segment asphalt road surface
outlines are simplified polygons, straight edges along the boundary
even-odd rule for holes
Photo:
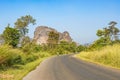
[[[63,56],[60,56],[52,57],[44,61],[34,70],[27,75],[27,76],[22,79],[25,80],[120,80],[120,70],[116,70],[111,68],[104,67],[99,65],[87,62],[77,59],[73,57],[70,56],[72,55],[67,55]]]

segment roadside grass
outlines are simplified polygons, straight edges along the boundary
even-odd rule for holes
[[[83,60],[89,61],[95,63],[102,64],[100,65],[105,65],[110,67],[114,67],[115,68],[120,69],[120,44],[115,44],[111,46],[107,46],[100,50],[91,51],[87,52],[82,52],[76,55],[75,56]]]
[[[47,58],[48,57],[43,57],[45,58],[40,58],[32,62],[28,63],[25,65],[17,65],[11,68],[7,68],[9,69],[2,71],[4,70],[0,71],[0,80],[23,80],[21,79],[31,71],[37,67],[35,66],[38,66],[41,62]]]
[[[32,70],[36,68],[36,66],[40,64],[40,62],[44,60],[48,57],[53,56],[47,52],[43,52],[37,51],[39,52],[34,52],[27,54],[29,53],[25,53],[20,49],[16,48],[12,48],[12,47],[7,45],[3,45],[1,46],[0,47],[0,80],[22,80],[22,78]]]

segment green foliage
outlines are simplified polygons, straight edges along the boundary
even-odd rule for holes
[[[50,33],[49,31],[48,37],[48,41],[47,39],[49,47],[50,48],[54,48],[56,44],[58,44],[59,37],[59,33],[52,31]]]
[[[56,55],[61,54],[61,55],[64,54],[73,53],[77,52],[77,46],[75,42],[71,42],[71,43],[65,41],[61,41],[58,45],[57,43],[53,49],[49,48],[49,45],[47,49],[47,46],[45,47],[49,53],[53,54],[54,55],[58,54]]]
[[[25,45],[30,43],[31,41],[29,36],[25,36],[22,41],[21,43],[23,47],[24,45],[25,47]]]
[[[29,44],[31,43],[27,44],[22,47],[22,51],[28,54],[31,53],[32,49],[31,51],[32,47],[31,49],[31,44]]]
[[[98,30],[96,34],[98,37],[110,38],[110,29],[106,28],[102,29],[104,30]]]
[[[34,54],[29,54],[31,55],[27,55],[26,60],[27,64],[29,62],[31,62],[39,58],[39,56]]]
[[[6,44],[13,45],[11,46],[16,47],[19,42],[20,34],[18,30],[10,27],[9,28],[9,24],[5,29],[3,33],[3,36]]]
[[[99,38],[100,37],[99,39],[95,41],[92,45],[90,45],[89,49],[92,50],[90,49],[94,50],[92,49],[96,50],[94,49],[99,49],[103,47],[104,46],[109,45],[113,45],[111,44],[115,43],[119,41],[118,36],[118,34],[120,31],[117,27],[114,26],[117,24],[115,21],[111,21],[109,24],[109,26],[105,28],[102,29],[104,30],[98,30],[96,34]]]
[[[38,49],[42,49],[39,47],[41,46],[33,45],[29,48],[31,48],[30,51],[27,47],[28,51],[24,52],[20,49],[15,49],[8,45],[3,45],[1,46],[0,47],[0,71],[1,69],[1,68],[10,67],[15,65],[19,65],[17,64],[22,65],[23,65],[27,63],[31,62],[39,58],[41,58],[46,57],[51,55],[49,54],[44,52],[40,52],[40,50]]]
[[[104,31],[102,30],[98,30],[96,34],[96,35],[100,37],[104,35]]]
[[[79,45],[78,47],[77,45],[76,51],[79,52],[86,50],[87,47],[83,46],[84,45]]]
[[[41,45],[41,50],[44,51],[48,51],[49,49],[48,45],[44,44]]]
[[[22,51],[28,54],[29,54],[41,51],[42,47],[39,45],[37,45],[31,42],[32,43],[29,43],[25,45],[22,47]]]
[[[39,55],[40,58],[48,57],[52,55],[48,52],[37,52],[36,55]]]
[[[8,68],[5,70],[4,71],[0,70],[0,74],[2,75],[0,78],[0,80],[22,80],[25,75],[26,75],[33,70],[44,60],[48,58],[49,57],[43,57],[45,58],[40,58],[34,61],[28,63],[24,65],[16,65],[12,66],[14,67]],[[47,54],[46,52],[45,54]],[[21,73],[22,73],[22,74],[21,75]],[[3,76],[3,77],[2,78],[2,76]]]
[[[106,38],[102,37],[92,43],[88,48],[88,50],[96,50],[100,49],[105,46],[107,45],[111,45],[111,42],[109,38]]]
[[[107,27],[102,30],[98,30],[96,34],[99,38],[100,37],[109,38],[111,41],[118,40],[118,34],[120,31],[117,27],[114,26],[117,24],[117,23],[113,21],[112,20],[109,24],[108,29]]]
[[[27,35],[25,34],[28,33],[28,28],[27,30],[28,25],[32,23],[34,25],[36,20],[35,19],[34,20],[32,16],[28,15],[24,16],[23,15],[20,19],[19,17],[15,23],[15,28],[19,29],[19,31],[20,31],[22,36],[23,36]]]
[[[11,49],[13,48],[7,45],[3,45],[1,46],[0,47],[0,63],[1,67],[2,65],[6,66],[10,66],[14,64],[21,64],[22,60],[22,55],[20,51],[16,49]]]
[[[75,53],[76,51],[77,46],[75,42],[71,42],[69,45],[68,50],[71,52]]]

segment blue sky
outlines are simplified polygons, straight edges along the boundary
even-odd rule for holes
[[[0,0],[0,35],[3,31],[9,22],[11,26],[14,27],[14,23],[17,19],[18,18],[22,16],[29,15],[33,16],[37,21],[36,22],[37,24],[33,26],[31,24],[29,27],[29,31],[28,35],[32,38],[34,34],[34,31],[37,26],[43,25],[51,27],[61,32],[66,31],[68,31],[73,39],[75,41],[81,44],[88,43],[90,43],[98,38],[96,35],[96,31],[99,29],[101,29],[107,26],[110,21],[115,21],[119,24],[115,25],[120,29],[120,0]]]

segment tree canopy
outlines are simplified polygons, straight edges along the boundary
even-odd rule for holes
[[[118,34],[120,31],[115,25],[118,23],[114,21],[112,21],[110,22],[108,27],[103,28],[103,30],[101,30],[99,29],[96,34],[98,37],[108,38],[109,40],[113,41],[114,39],[114,41],[118,40]]]
[[[17,28],[20,32],[22,36],[25,36],[28,32],[28,28],[27,28],[29,24],[33,24],[34,25],[36,21],[37,20],[33,19],[33,17],[29,15],[25,15],[27,16],[22,16],[20,19],[19,17],[15,23],[15,28]]]
[[[3,33],[3,36],[6,44],[11,45],[14,47],[16,47],[19,42],[20,34],[18,30],[14,28],[12,28],[8,25],[5,29]]]
[[[49,31],[48,38],[48,44],[51,48],[56,44],[58,43],[59,37],[59,33],[52,31],[50,33]]]

